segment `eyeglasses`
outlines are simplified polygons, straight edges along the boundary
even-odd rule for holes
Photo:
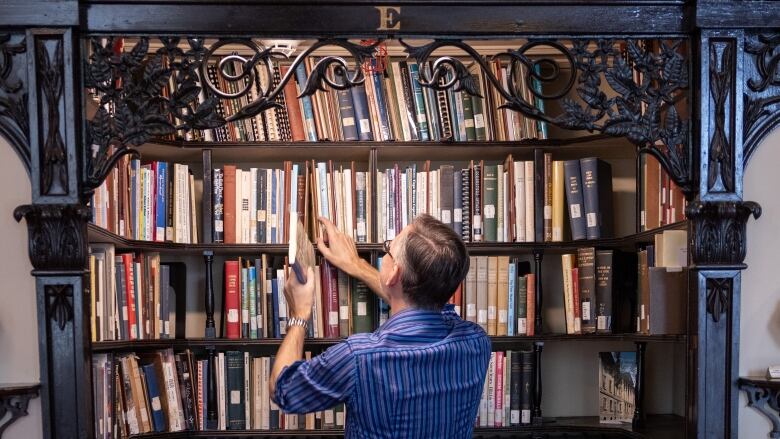
[[[390,250],[390,246],[392,242],[392,240],[385,240],[383,244],[383,249],[385,253],[391,256],[391,258],[395,259],[393,255],[391,254]]]

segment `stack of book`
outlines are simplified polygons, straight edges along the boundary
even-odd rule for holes
[[[668,173],[662,167],[656,158],[648,154],[642,154],[640,158],[640,180],[641,188],[639,192],[640,214],[640,231],[650,230],[684,220],[685,216],[685,207],[687,203],[681,190],[670,178]]]

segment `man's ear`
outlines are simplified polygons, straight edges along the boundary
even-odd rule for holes
[[[386,286],[389,287],[393,286],[401,282],[401,278],[402,268],[398,264],[394,264],[387,279],[385,283]]]

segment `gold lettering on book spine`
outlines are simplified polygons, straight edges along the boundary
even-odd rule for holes
[[[400,18],[401,8],[398,6],[376,6],[375,8],[379,11],[380,15],[380,25],[376,30],[400,30],[401,26],[400,22]]]

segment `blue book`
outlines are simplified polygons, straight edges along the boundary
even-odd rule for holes
[[[249,301],[250,335],[250,339],[258,339],[258,325],[259,321],[257,315],[258,304],[257,299],[256,267],[253,266],[248,268],[248,287]]]
[[[339,115],[341,120],[342,134],[344,140],[359,140],[358,131],[356,125],[356,120],[353,100],[352,95],[349,89],[337,90],[337,94],[339,111]],[[334,81],[338,84],[342,84],[346,83],[346,79],[341,75],[337,75]]]
[[[277,279],[273,278],[271,283],[272,291],[272,312],[273,332],[273,336],[278,339],[281,335],[279,323],[279,295]]]
[[[515,336],[515,301],[517,282],[517,277],[516,262],[510,262],[508,268],[508,311],[507,334],[509,336]]]
[[[359,140],[364,141],[370,141],[374,140],[373,134],[371,130],[371,125],[368,102],[364,83],[350,88],[351,97],[352,97],[358,135]]]
[[[160,397],[160,392],[154,365],[152,364],[148,364],[142,366],[146,382],[146,387],[148,398],[152,412],[151,415],[154,432],[164,432],[166,429],[166,424]]]
[[[166,219],[167,207],[167,201],[166,196],[167,192],[166,188],[167,176],[167,169],[168,167],[166,162],[157,162],[157,173],[156,178],[157,182],[156,187],[156,207],[155,230],[155,241],[165,241],[165,234],[167,223]]]
[[[382,77],[382,74],[375,72],[370,75],[374,83],[375,97],[377,103],[380,130],[379,137],[383,140],[392,140],[392,135],[390,125],[386,100]],[[377,61],[372,59],[374,64]]]
[[[564,181],[567,204],[569,216],[572,240],[577,240],[586,239],[586,221],[583,197],[583,188],[580,167],[580,161],[576,159],[574,160],[568,160],[564,161]]]
[[[318,141],[312,103],[310,96],[305,96],[298,99],[302,102],[304,121],[304,127],[308,141]],[[307,75],[304,63],[301,63],[296,67],[295,74],[298,85],[298,91],[299,93],[305,88],[307,80]]]

